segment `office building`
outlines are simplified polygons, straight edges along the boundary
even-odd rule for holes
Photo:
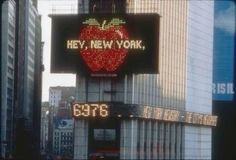
[[[75,97],[75,87],[67,87],[61,86],[58,86],[54,87],[50,87],[49,90],[49,112],[48,139],[48,148],[49,152],[54,154],[53,142],[55,119],[59,118],[63,118],[66,119],[71,118],[70,105],[71,100],[75,98],[72,97]]]
[[[49,117],[49,103],[47,102],[42,102],[41,113],[41,129],[40,133],[41,131],[40,137],[41,135],[40,142],[41,140],[40,145],[41,155],[45,155],[46,154],[48,150],[47,151],[48,141],[48,133]]]
[[[86,1],[80,0],[78,4],[78,13],[94,13],[98,12],[107,13],[140,13],[144,14],[153,13],[160,15],[159,46],[159,74],[129,74],[114,78],[97,78],[86,76],[82,74],[77,74],[76,95],[76,102],[81,103],[87,102],[93,105],[98,105],[103,102],[108,104],[101,104],[107,108],[110,104],[114,109],[122,106],[127,108],[127,113],[130,108],[135,108],[135,106],[144,106],[143,110],[152,112],[157,111],[162,116],[156,119],[144,114],[145,118],[135,117],[132,114],[124,118],[120,114],[115,117],[107,118],[102,117],[98,118],[94,117],[79,119],[81,109],[87,108],[78,104],[75,112],[76,116],[74,132],[74,159],[91,159],[100,157],[119,159],[204,159],[211,159],[212,141],[212,126],[214,126],[216,121],[216,117],[211,117],[212,113],[212,81],[213,49],[214,1],[196,1],[188,0],[184,1],[160,0],[122,0],[118,1],[100,0],[96,0]],[[174,114],[178,115],[183,112],[182,117],[185,122],[178,120],[172,121],[166,112],[170,111]],[[210,117],[212,123],[204,123],[207,118],[202,117]],[[198,118],[198,125],[194,124]]]
[[[49,92],[49,104],[50,106],[59,107],[59,105],[61,101],[65,101],[70,100],[68,99],[72,96],[75,96],[75,87],[66,87],[58,86],[56,87],[50,87]]]
[[[73,158],[73,120],[71,119],[65,119],[57,117],[54,121],[53,139],[53,152],[54,156],[60,156],[66,158]]]
[[[43,68],[42,63],[41,23],[41,20],[36,8],[37,1],[26,0],[20,1],[10,0],[1,1],[1,148],[1,156],[5,158],[13,156],[18,158],[29,159],[33,154],[36,160],[39,155],[40,131],[40,122],[41,90],[41,73]],[[34,143],[32,147],[32,142]]]
[[[0,44],[1,42],[0,49],[1,53],[0,57],[0,92],[1,96],[0,101],[0,143],[0,153],[1,153],[0,157],[4,158],[9,156],[12,152],[13,142],[13,125],[14,101],[15,89],[14,91],[15,71],[14,67],[15,63],[15,52],[16,48],[15,47],[16,17],[16,3],[12,0],[8,0],[6,1],[1,1],[0,9],[1,24],[0,33],[1,31],[0,40],[1,38]]]

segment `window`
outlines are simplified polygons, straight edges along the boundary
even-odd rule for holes
[[[92,13],[125,13],[126,7],[125,8],[126,4],[126,0],[90,0],[89,9],[91,14]]]
[[[11,75],[13,75],[13,69],[10,67],[8,67],[8,73]]]
[[[14,33],[15,29],[13,25],[10,23],[9,24],[9,28],[12,33]]]
[[[116,137],[116,130],[114,129],[94,129],[94,140],[99,141],[115,141]]]
[[[7,88],[7,95],[8,97],[12,97],[13,93],[13,90],[11,88]]]
[[[8,62],[13,65],[13,61],[14,61],[12,57],[10,56],[8,56]]]
[[[9,87],[13,87],[13,79],[9,78],[8,79],[8,83]]]
[[[14,37],[12,35],[8,34],[9,41],[14,44]],[[12,53],[13,53],[13,52],[12,51]]]
[[[7,106],[10,107],[12,106],[12,99],[11,98],[7,98]]]

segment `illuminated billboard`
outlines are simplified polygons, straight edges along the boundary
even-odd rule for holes
[[[124,14],[120,15],[110,14],[104,14],[88,15],[85,14],[81,15],[51,15],[52,21],[51,68],[51,73],[77,73],[93,75],[103,75],[109,74],[114,75],[132,73],[147,73],[151,74],[158,73],[158,54],[159,40],[158,42],[159,34],[159,15],[155,14]]]
[[[217,116],[210,115],[191,112],[180,111],[156,106],[146,106],[133,104],[113,103],[74,103],[72,106],[72,116],[76,119],[86,119],[90,118],[95,119],[106,119],[111,117],[114,118],[136,118],[147,119],[160,120],[174,122],[178,122],[199,125],[201,125],[216,126],[217,122]]]
[[[67,119],[59,118],[55,118],[54,120],[55,128],[58,129],[72,129],[73,127],[73,119]]]

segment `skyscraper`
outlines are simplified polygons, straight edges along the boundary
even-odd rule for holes
[[[48,148],[49,152],[56,154],[57,152],[54,152],[55,148],[54,149],[55,144],[53,143],[54,141],[54,132],[56,132],[56,126],[55,122],[59,119],[67,119],[71,118],[70,109],[69,111],[69,106],[68,106],[70,102],[72,97],[75,97],[75,87],[67,87],[61,86],[58,86],[54,87],[50,87],[49,92],[49,118],[48,123],[49,121],[48,128]],[[58,155],[60,154],[63,152],[58,152]],[[61,137],[61,133],[60,135],[56,135],[60,137]]]
[[[138,14],[155,13],[161,15],[160,25],[159,46],[159,65],[160,69],[159,74],[128,74],[123,77],[111,78],[93,78],[82,75],[77,75],[77,83],[76,100],[79,102],[88,102],[99,104],[102,102],[107,102],[113,104],[115,108],[120,106],[116,102],[122,103],[125,106],[132,107],[132,105],[149,106],[154,110],[159,107],[164,110],[168,109],[176,111],[176,113],[183,112],[184,124],[177,120],[176,122],[149,119],[135,118],[131,114],[129,118],[118,118],[122,115],[108,119],[79,119],[75,120],[74,143],[74,159],[85,159],[92,158],[94,155],[111,156],[109,148],[113,148],[118,154],[114,156],[118,159],[211,159],[211,126],[207,126],[202,123],[198,125],[190,124],[197,119],[202,119],[206,115],[211,116],[212,112],[212,85],[213,43],[214,1],[197,1],[147,0],[143,1],[133,0],[122,1],[96,0],[86,1],[80,0],[78,6],[78,13],[94,13],[98,12],[107,13],[117,13],[124,12]],[[81,114],[80,109],[84,106],[79,106],[77,118]],[[163,113],[163,116],[168,114]]]
[[[0,40],[1,45],[0,49],[1,53],[0,57],[0,92],[1,96],[0,103],[1,108],[0,109],[0,143],[1,141],[0,148],[0,153],[1,153],[0,157],[6,157],[10,154],[12,154],[13,132],[13,121],[14,105],[13,107],[14,101],[14,92],[15,70],[14,66],[15,62],[15,47],[16,17],[16,3],[12,0],[5,1],[1,1],[1,6],[0,4],[1,10],[0,9],[1,16],[0,14],[1,22],[1,33],[0,37],[1,41]]]
[[[41,28],[41,20],[37,10],[37,1],[27,0],[20,1],[16,1],[17,5],[17,53],[16,51],[17,58],[17,62],[15,67],[17,71],[17,77],[15,86],[16,88],[15,111],[15,152],[17,158],[26,159],[32,159],[32,157],[39,158],[40,142],[40,128],[41,86],[42,58]]]
[[[47,102],[42,102],[41,111],[41,126],[40,137],[41,135],[40,142],[41,140],[40,145],[42,155],[44,155],[48,152],[47,148],[48,142],[48,130],[49,126],[48,128],[49,122],[49,103]]]
[[[6,158],[13,155],[19,159],[32,159],[32,154],[35,158],[39,157],[40,133],[40,123],[41,89],[41,73],[43,68],[42,63],[41,23],[41,19],[37,11],[37,1],[25,0],[20,1],[10,0],[1,1],[1,70],[0,74],[1,80],[1,89],[0,87],[1,95],[1,108],[0,112],[1,118],[1,137],[0,135],[1,142],[0,149],[1,153],[1,157]]]

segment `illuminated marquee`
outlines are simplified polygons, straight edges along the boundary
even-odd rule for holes
[[[74,104],[73,107],[73,116],[76,117],[107,117],[108,115],[108,108],[107,104],[81,104],[77,103],[79,104]]]
[[[217,116],[214,116],[210,115],[191,112],[186,112],[170,109],[168,109],[157,107],[146,106],[132,105],[117,103],[106,104],[106,103],[77,103],[73,104],[73,117],[77,119],[78,118],[106,118],[110,117],[123,118],[142,118],[147,119],[160,120],[172,122],[177,122],[193,124],[199,125],[216,126],[217,122]]]
[[[117,18],[113,18],[110,22],[107,23],[107,20],[103,20],[101,25],[95,18],[89,19],[84,21],[83,26],[80,31],[79,35],[78,40],[67,40],[67,49],[79,49],[78,53],[80,53],[82,58],[85,62],[87,66],[92,70],[90,71],[96,72],[103,71],[112,72],[116,71],[119,66],[123,63],[125,58],[127,55],[129,49],[133,49],[137,50],[138,49],[145,50],[145,46],[142,44],[142,40],[130,40],[128,32],[125,26],[126,22]]]
[[[119,15],[111,14],[100,14],[88,15],[84,14],[79,16],[53,15],[52,18],[52,47],[51,69],[53,73],[68,72],[74,72],[92,75],[96,74],[105,75],[111,74],[142,73],[157,74],[158,72],[159,23],[159,15],[155,14],[123,14]]]
[[[142,40],[107,40],[87,40],[89,41],[81,40],[67,40],[67,49],[79,49],[83,50],[92,49],[114,49],[112,48],[121,49],[138,49],[145,50],[145,46],[142,45]],[[87,44],[89,45],[84,45]]]

